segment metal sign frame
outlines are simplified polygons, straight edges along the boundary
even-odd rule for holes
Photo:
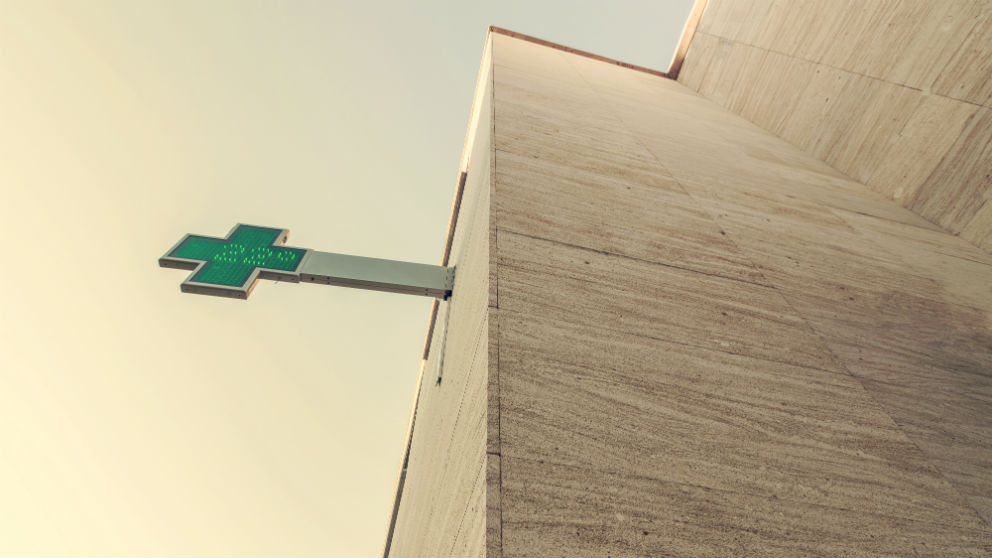
[[[300,282],[300,271],[313,250],[288,246],[283,246],[288,238],[289,229],[251,225],[240,223],[232,228],[226,236],[222,238],[193,234],[187,234],[158,260],[160,267],[193,271],[180,285],[180,290],[185,293],[198,294],[246,300],[260,279],[297,283]],[[172,255],[191,237],[206,238],[217,240],[230,240],[238,230],[244,227],[279,231],[271,246],[290,248],[305,251],[293,272],[256,266],[241,286],[230,286],[199,282],[193,280],[203,267],[212,262],[206,260],[177,257]]]

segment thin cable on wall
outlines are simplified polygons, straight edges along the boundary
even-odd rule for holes
[[[448,323],[451,311],[451,298],[449,298],[443,302],[445,315],[440,338],[441,344],[438,360],[436,386],[440,385],[442,381],[442,375],[445,355],[445,351],[447,335]]]

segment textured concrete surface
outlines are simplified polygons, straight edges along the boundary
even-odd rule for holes
[[[402,538],[395,554],[485,554],[489,556],[730,556],[989,555],[992,545],[992,256],[673,80],[669,80],[495,33],[492,37],[492,104],[488,190],[476,187],[475,202],[463,204],[458,231],[472,231],[459,252],[473,279],[455,287],[467,310],[451,318],[448,358],[462,358],[437,390],[425,377],[421,409],[437,418],[415,424],[409,485],[404,492]]]
[[[709,0],[682,66],[679,80],[689,87],[803,149],[873,189],[897,201],[935,223],[992,253],[992,178],[988,172],[992,165],[992,2],[946,0],[878,0],[867,2],[851,0]]]
[[[504,555],[843,555],[923,553],[977,555],[991,551],[988,524],[990,407],[992,272],[988,255],[768,133],[674,83],[496,35],[494,43],[495,162],[501,475],[501,549]]]
[[[487,457],[486,451],[489,362],[489,332],[490,244],[489,231],[492,133],[491,72],[484,60],[479,86],[483,90],[477,111],[481,116],[468,145],[466,177],[448,263],[456,268],[454,292],[449,301],[441,304],[430,343],[417,403],[406,476],[399,499],[399,509],[389,546],[389,556],[476,556],[485,554]]]

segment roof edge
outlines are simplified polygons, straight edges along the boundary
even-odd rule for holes
[[[690,13],[682,32],[679,42],[668,69],[667,76],[677,80],[686,56],[709,0],[696,0]]]
[[[619,66],[629,69],[654,75],[661,77],[672,77],[667,73],[662,71],[628,63],[596,54],[538,38],[533,36],[494,26],[489,26],[489,32],[503,35],[537,44],[543,46],[589,58]]]

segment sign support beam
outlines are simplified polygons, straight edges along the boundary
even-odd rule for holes
[[[432,297],[446,299],[451,294],[454,281],[454,267],[448,267],[383,259],[316,251],[310,251],[302,264],[300,271],[300,281],[305,282]]]

